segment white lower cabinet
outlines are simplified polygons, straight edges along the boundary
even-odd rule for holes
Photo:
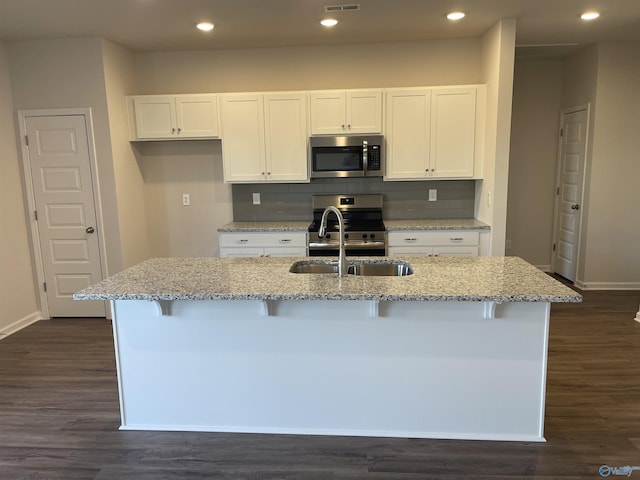
[[[307,232],[245,232],[241,233],[237,232],[223,232],[219,234],[220,257],[261,257],[265,256],[292,257],[301,257],[307,255]]]
[[[408,230],[406,231],[388,232],[388,256],[466,256],[470,257],[479,255],[480,237],[479,232],[475,231],[463,231],[455,230],[441,231]]]

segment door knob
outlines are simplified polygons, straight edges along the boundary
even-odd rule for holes
[[[91,234],[95,232],[95,231],[94,227],[90,227],[92,226],[86,228],[86,233]]]
[[[577,210],[579,209],[579,205],[577,204],[573,204],[571,207],[572,210]]]

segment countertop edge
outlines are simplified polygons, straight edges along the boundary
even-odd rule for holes
[[[210,300],[214,301],[227,300],[285,301],[306,300],[334,300],[357,301],[436,301],[453,302],[457,301],[472,302],[485,302],[508,303],[518,302],[531,303],[578,303],[582,301],[580,295],[572,296],[528,296],[524,295],[506,296],[446,295],[391,295],[369,294],[358,295],[340,294],[316,294],[282,295],[273,294],[257,295],[238,294],[202,295],[145,294],[73,294],[74,300],[131,300],[154,301]]]

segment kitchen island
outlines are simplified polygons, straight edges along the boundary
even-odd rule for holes
[[[403,258],[413,265],[413,274],[402,277],[347,276],[339,279],[336,274],[298,274],[288,272],[293,261],[318,262],[310,258],[153,258],[73,295],[78,300],[111,300],[120,398],[122,429],[384,436],[503,440],[543,441],[545,386],[550,302],[579,302],[582,296],[516,257],[426,258]],[[355,262],[391,262],[386,258],[351,260]]]

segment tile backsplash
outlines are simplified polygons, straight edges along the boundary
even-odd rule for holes
[[[386,182],[379,178],[361,178],[341,179],[313,179],[310,183],[298,184],[233,184],[232,188],[234,221],[311,221],[312,216],[311,197],[315,194],[350,194],[379,193],[383,195],[384,219],[426,219],[449,218],[474,218],[475,180]],[[437,201],[428,201],[429,189],[437,189]],[[260,193],[261,204],[253,205],[253,193]]]

